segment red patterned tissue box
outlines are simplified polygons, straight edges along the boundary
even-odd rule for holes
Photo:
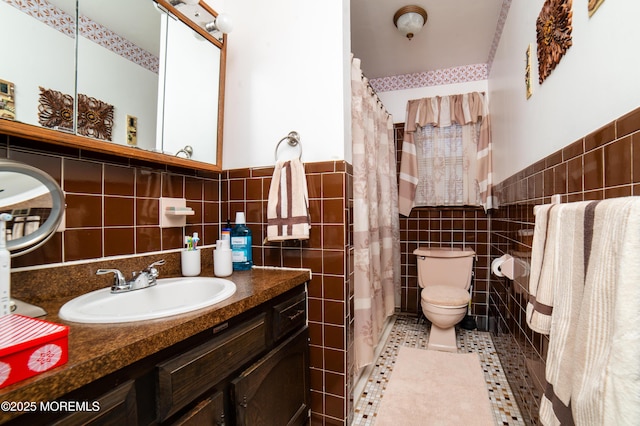
[[[4,387],[27,378],[51,369],[66,363],[68,358],[68,327],[46,321],[15,314],[0,316],[0,388]]]

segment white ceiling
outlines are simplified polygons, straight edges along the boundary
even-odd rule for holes
[[[397,75],[415,73],[467,65],[487,63],[499,18],[503,0],[351,0],[351,39],[352,53],[361,60],[362,71],[369,79]],[[393,24],[393,17],[396,11],[402,7],[410,4],[419,5],[427,11],[428,19],[421,31],[410,41],[400,33]]]

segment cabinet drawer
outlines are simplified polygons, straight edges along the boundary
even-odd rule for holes
[[[302,291],[289,299],[273,307],[273,334],[276,341],[290,332],[301,327],[306,324],[306,292]]]
[[[157,365],[158,393],[158,414],[160,420],[164,420],[175,413],[197,397],[266,349],[266,315],[263,313],[216,338],[172,359]]]
[[[112,425],[132,426],[137,425],[137,414],[135,386],[134,381],[129,380],[116,388],[95,399],[99,406],[99,410],[93,412],[93,405],[89,411],[77,411],[63,417],[51,424],[58,426],[68,426],[81,425],[85,426]]]

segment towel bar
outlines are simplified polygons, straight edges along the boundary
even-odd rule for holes
[[[301,159],[302,153],[302,147],[300,142],[300,138],[299,134],[295,131],[291,131],[288,135],[282,138],[277,144],[274,152],[276,162],[278,159],[278,149],[281,143],[286,140],[288,144],[292,147],[298,146],[300,151],[298,159]]]

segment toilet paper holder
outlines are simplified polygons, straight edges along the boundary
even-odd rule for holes
[[[505,254],[498,258],[494,259],[491,265],[491,269],[493,274],[499,277],[505,277],[511,280],[528,274],[528,270],[526,263],[508,254]]]

